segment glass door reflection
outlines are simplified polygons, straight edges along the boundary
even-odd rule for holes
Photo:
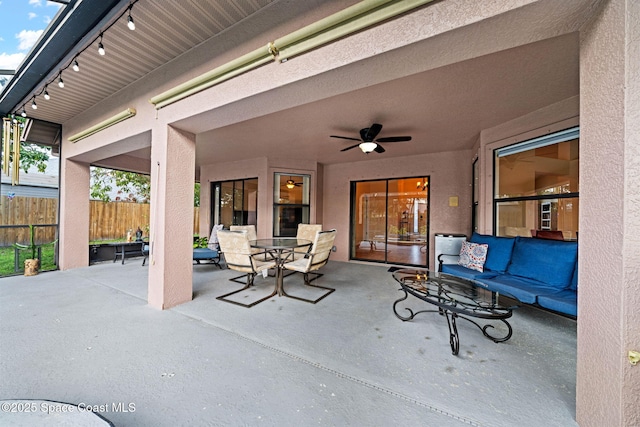
[[[351,257],[353,259],[426,267],[428,250],[428,177],[421,177],[357,182],[352,185],[352,224]]]

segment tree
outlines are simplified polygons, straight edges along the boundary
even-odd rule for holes
[[[150,199],[150,178],[148,175],[96,167],[91,167],[91,190],[90,195],[92,199],[98,199],[106,202],[110,201],[115,190],[116,194],[114,201],[126,201],[133,202],[148,203]]]
[[[91,198],[109,202],[115,191],[116,196],[113,201],[122,201],[146,203],[150,202],[150,176],[138,173],[107,169],[96,167],[91,167]],[[194,207],[200,206],[200,184],[195,182],[194,191]]]
[[[48,164],[50,149],[38,145],[36,144],[24,143],[20,145],[20,167],[26,174],[32,166],[37,168],[38,172],[43,173],[46,169]]]

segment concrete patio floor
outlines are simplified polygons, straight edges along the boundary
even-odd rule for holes
[[[338,289],[316,305],[277,296],[248,309],[214,299],[239,286],[228,279],[239,274],[209,265],[194,265],[194,301],[161,312],[147,305],[147,267],[141,267],[141,259],[127,259],[126,264],[103,263],[80,269],[0,279],[0,399],[41,399],[107,407],[101,414],[117,426],[302,425],[405,426],[575,426],[576,322],[526,306],[516,310],[512,319],[513,337],[505,343],[495,344],[470,323],[459,321],[460,356],[451,355],[445,318],[432,313],[420,314],[411,322],[401,322],[392,311],[393,302],[402,295],[385,266],[330,262],[317,284]],[[24,425],[28,415],[0,412],[0,425]],[[272,290],[274,277],[258,278],[251,296]],[[296,275],[284,279],[287,291],[295,295],[303,277]],[[427,308],[416,300],[407,305],[415,309]],[[119,403],[124,406],[135,411],[116,411]]]

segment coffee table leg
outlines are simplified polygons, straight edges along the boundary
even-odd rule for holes
[[[445,313],[447,320],[448,325],[450,334],[450,344],[452,351],[452,355],[458,355],[459,351],[459,337],[456,322],[457,314],[446,311]]]

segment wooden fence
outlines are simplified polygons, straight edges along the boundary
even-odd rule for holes
[[[126,238],[129,229],[135,234],[137,227],[142,228],[144,236],[148,236],[149,216],[149,204],[125,202],[112,202],[90,201],[90,222],[89,237],[90,241],[120,239]],[[58,200],[46,198],[15,197],[11,199],[3,195],[0,199],[0,225],[20,225],[25,227],[0,228],[0,246],[9,246],[16,242],[26,244],[29,239],[29,230],[26,226],[30,224],[57,224]],[[36,227],[36,243],[47,243],[56,239],[56,227]],[[193,222],[195,234],[199,232],[199,207],[194,207]]]

